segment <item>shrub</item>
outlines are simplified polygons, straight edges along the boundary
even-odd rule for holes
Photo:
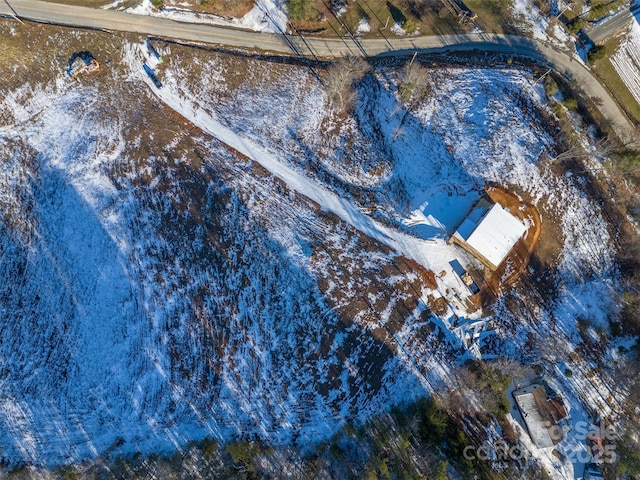
[[[602,46],[593,46],[589,51],[587,56],[589,64],[590,63],[592,63],[605,57],[607,52],[605,48]]]
[[[618,474],[626,474],[635,476],[640,475],[640,444],[628,430],[623,437],[616,444],[616,453],[618,457],[618,461],[616,468]]]
[[[290,19],[295,21],[298,20],[303,20],[309,18],[313,12],[313,0],[287,0],[287,6],[289,14]]]
[[[622,336],[622,327],[620,323],[619,322],[611,321],[609,324],[610,332],[613,337],[617,337]]]
[[[328,96],[333,104],[346,111],[350,111],[355,105],[357,96],[356,91],[356,85],[366,74],[370,70],[370,65],[363,59],[359,57],[346,57],[328,67],[326,85]]]
[[[468,364],[467,373],[463,374],[466,378],[467,387],[476,392],[485,410],[499,418],[507,414],[510,409],[510,403],[506,395],[506,392],[510,383],[510,376],[505,374],[481,361],[473,361]],[[461,368],[461,372],[465,371]]]
[[[580,31],[583,27],[584,26],[584,22],[581,18],[577,17],[576,18],[570,21],[567,25],[567,27],[571,33],[575,34]]]
[[[559,117],[563,112],[562,104],[560,103],[555,103],[552,107],[552,111],[555,115]]]
[[[416,29],[416,23],[412,20],[408,18],[406,18],[401,24],[402,29],[407,33],[411,33],[415,31]]]
[[[430,398],[424,400],[419,403],[420,413],[420,422],[419,435],[425,440],[437,445],[443,441],[443,436],[447,429],[449,423],[449,419],[446,413],[441,410],[434,400]]]
[[[446,461],[442,461],[437,465],[432,474],[432,478],[435,480],[446,480],[449,478],[448,477],[446,473],[446,468],[448,464],[448,462]]]
[[[632,335],[640,335],[640,296],[636,296],[634,300],[624,305],[621,317],[621,325],[623,334]]]
[[[401,101],[407,103],[415,96],[419,97],[425,95],[428,90],[427,84],[428,76],[427,70],[419,64],[415,63],[410,63],[406,65],[400,80],[398,88]]]
[[[544,0],[534,0],[534,2],[535,6],[539,9],[541,14],[544,16],[548,16],[550,13],[550,4],[551,2]]]
[[[564,100],[563,99],[562,103],[568,111],[569,110],[574,111],[578,109],[578,103],[577,99],[573,98],[568,98]]]
[[[545,92],[547,96],[548,97],[552,97],[558,93],[559,89],[558,85],[555,79],[551,75],[547,75],[545,78],[544,85]]]
[[[242,464],[249,465],[254,455],[253,449],[251,444],[247,442],[238,441],[226,445],[226,450],[230,455],[234,463],[238,464]]]
[[[201,442],[200,447],[202,452],[205,457],[213,457],[218,449],[218,443],[215,439],[206,438]]]
[[[627,149],[613,156],[613,162],[616,168],[622,173],[632,173],[640,171],[640,151]]]

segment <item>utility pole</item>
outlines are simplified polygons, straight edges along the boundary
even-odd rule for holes
[[[553,70],[549,69],[534,82],[534,86],[535,85],[538,83],[551,73],[552,71]]]
[[[17,13],[9,3],[8,0],[4,0],[6,4],[9,8],[11,12],[10,14],[12,17],[23,25],[24,25],[24,22],[18,17]]]
[[[568,9],[572,6],[571,5],[570,3],[566,4],[565,3],[564,8],[554,17],[558,18]]]

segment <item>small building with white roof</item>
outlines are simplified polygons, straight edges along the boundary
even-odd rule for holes
[[[512,394],[524,421],[529,435],[536,447],[541,449],[553,447],[563,439],[564,432],[560,425],[568,418],[568,413],[564,405],[564,401],[551,390],[547,392],[546,382],[534,384],[515,390]]]
[[[506,209],[497,203],[493,204],[482,198],[473,208],[469,214],[451,237],[450,241],[465,249],[492,271],[496,270],[509,254],[515,245],[527,231],[527,227]]]

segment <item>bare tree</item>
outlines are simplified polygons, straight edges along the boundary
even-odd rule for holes
[[[483,411],[495,414],[504,413],[509,407],[507,398],[504,394],[506,377],[498,370],[484,363],[478,363],[475,367],[461,366],[454,371],[455,391],[459,396],[450,394],[442,399],[452,402],[451,406],[457,410],[472,412],[477,411]]]
[[[525,365],[513,359],[507,358],[499,358],[492,363],[493,367],[501,371],[503,375],[507,375],[510,377],[512,382],[516,387],[525,385],[532,382],[536,378],[536,374],[533,368],[529,365]]]
[[[434,393],[434,397],[440,405],[443,405],[446,410],[456,415],[461,416],[468,412],[472,409],[472,405],[469,399],[466,395],[468,390],[463,390],[457,389],[445,390]]]
[[[400,97],[403,102],[408,103],[413,99],[418,98],[426,94],[428,90],[428,71],[421,65],[412,61],[406,65],[400,79],[399,89]]]
[[[400,99],[404,107],[404,113],[396,131],[393,136],[394,140],[403,132],[402,127],[409,114],[420,98],[421,98],[429,91],[428,78],[428,72],[424,67],[419,64],[414,63],[416,53],[410,62],[406,65],[400,77],[400,81],[398,87]],[[401,110],[400,106],[393,113]]]
[[[333,64],[328,68],[327,75],[327,91],[330,101],[341,110],[350,111],[354,108],[357,98],[356,85],[366,74],[370,70],[370,66],[363,58],[351,56],[344,58]]]

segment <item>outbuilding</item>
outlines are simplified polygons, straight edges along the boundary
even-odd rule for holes
[[[549,448],[560,442],[563,436],[563,432],[559,425],[568,415],[561,398],[554,394],[550,396],[544,381],[544,384],[536,383],[514,391],[513,396],[522,416],[531,439],[538,448]]]
[[[505,208],[497,203],[491,203],[483,197],[473,208],[452,236],[450,242],[457,244],[470,253],[488,268],[493,271],[497,270],[516,244],[523,236],[528,228]]]

